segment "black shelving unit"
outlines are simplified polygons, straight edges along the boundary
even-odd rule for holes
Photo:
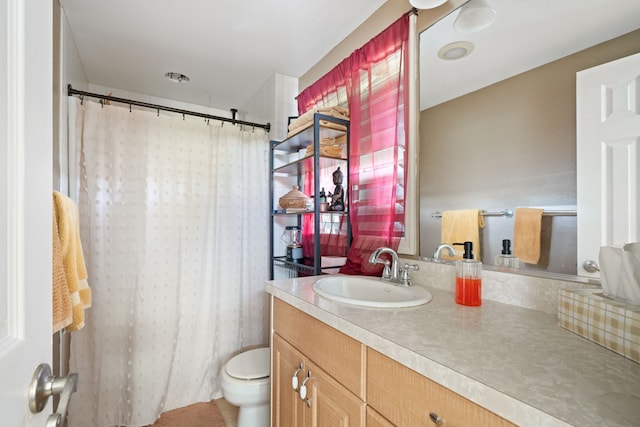
[[[323,274],[329,267],[323,268],[321,264],[322,255],[320,241],[321,225],[325,219],[346,221],[347,238],[345,256],[351,241],[351,225],[349,217],[349,167],[350,125],[349,121],[322,114],[316,112],[313,119],[313,125],[282,141],[271,141],[270,160],[270,261],[270,278],[274,279],[275,267],[283,268],[289,277],[317,275]],[[305,258],[300,262],[288,261],[285,253],[276,253],[276,239],[280,240],[280,235],[276,232],[288,225],[295,225],[302,227],[304,217],[311,215],[314,229],[313,256]],[[282,183],[281,188],[290,188],[297,184],[302,192],[304,177],[310,173],[313,178],[313,196],[313,208],[307,211],[287,213],[282,211],[277,201],[282,194],[274,194],[277,180]],[[320,189],[324,187],[331,192],[333,183],[320,183],[320,170],[335,170],[339,165],[344,175],[343,187],[345,192],[345,211],[321,211],[319,199]],[[321,154],[320,143],[322,138],[341,137],[346,135],[346,146],[341,155],[336,157]],[[300,150],[306,150],[309,145],[313,145],[313,154],[308,156],[300,156]]]

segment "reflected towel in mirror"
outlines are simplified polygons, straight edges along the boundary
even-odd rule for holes
[[[545,210],[538,208],[517,208],[515,212],[514,229],[514,254],[521,262],[533,264],[537,264],[540,260],[541,234],[542,215]]]
[[[481,261],[480,244],[480,231],[484,226],[484,220],[480,209],[464,209],[458,210],[444,211],[442,215],[441,230],[441,244],[446,244],[461,243],[468,241],[473,242],[473,253],[476,260]],[[453,258],[444,252],[441,256],[444,259],[461,259],[464,252],[463,246],[454,247],[456,254]]]

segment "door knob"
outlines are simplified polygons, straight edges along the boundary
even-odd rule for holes
[[[588,260],[583,263],[583,266],[584,270],[590,273],[595,273],[599,271],[599,267],[596,261],[592,260]]]
[[[78,374],[72,373],[67,376],[58,378],[52,375],[51,368],[48,364],[40,364],[35,371],[29,389],[29,407],[32,413],[39,413],[44,409],[50,396],[56,395],[60,394],[60,399],[54,413],[49,416],[44,427],[59,427],[63,426],[65,422],[70,398],[72,393],[76,391]]]

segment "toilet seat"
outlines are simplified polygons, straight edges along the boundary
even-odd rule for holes
[[[260,348],[246,351],[230,359],[225,366],[225,370],[228,375],[234,378],[245,380],[254,380],[269,377],[270,371],[270,351],[268,347],[266,348]]]

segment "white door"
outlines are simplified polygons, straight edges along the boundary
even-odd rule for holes
[[[52,167],[52,2],[48,0],[1,0],[0,5],[0,426],[42,427],[51,411],[51,401],[41,414],[31,415],[28,404],[28,388],[35,369],[41,363],[51,363],[52,323],[51,305]]]
[[[618,246],[640,240],[640,220],[638,213],[640,206],[640,174],[638,168],[640,161],[640,53],[577,73],[577,149],[578,261],[578,275],[599,276],[598,272],[590,273],[584,270],[583,263],[589,260],[597,261],[600,246]]]

